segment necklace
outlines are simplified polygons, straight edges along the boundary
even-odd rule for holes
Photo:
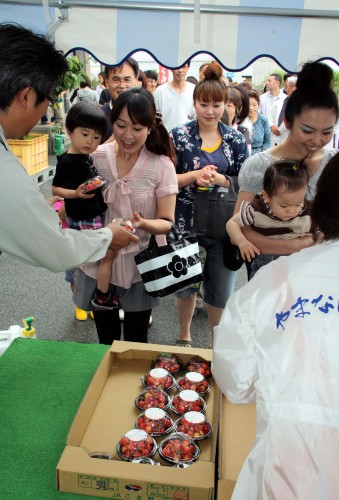
[[[203,144],[202,148],[205,149],[209,149],[218,146],[221,142],[221,137],[218,138],[217,137],[214,143],[207,143],[203,139]]]

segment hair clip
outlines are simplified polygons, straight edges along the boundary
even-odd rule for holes
[[[297,165],[293,165],[293,167],[292,167],[294,171],[298,170],[299,168],[299,166]]]

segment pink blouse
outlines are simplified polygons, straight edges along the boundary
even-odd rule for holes
[[[124,178],[118,178],[115,151],[116,141],[102,145],[92,154],[93,162],[99,174],[109,181],[103,191],[104,200],[108,206],[105,216],[105,224],[111,223],[114,218],[132,219],[133,212],[138,212],[144,219],[156,219],[156,199],[162,197],[178,193],[178,187],[176,173],[173,163],[167,156],[153,154],[143,147],[134,166]],[[138,228],[136,232],[139,239],[138,243],[129,245],[125,248],[117,252],[112,265],[111,283],[127,289],[135,282],[142,281],[134,260],[135,255],[147,247],[149,243],[150,234]],[[82,270],[91,277],[97,279],[97,263],[83,265]]]

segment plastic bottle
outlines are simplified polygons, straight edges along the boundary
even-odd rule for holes
[[[19,337],[34,338],[36,337],[36,331],[32,324],[34,320],[33,316],[22,320],[26,328],[23,328],[19,325],[14,325],[10,326],[8,330],[0,331],[0,357],[10,345],[14,339]]]

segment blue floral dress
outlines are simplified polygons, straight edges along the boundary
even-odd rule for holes
[[[172,139],[176,153],[177,159],[177,163],[176,170],[177,174],[181,174],[200,169],[201,167],[200,163],[202,139],[199,134],[199,127],[197,119],[170,130],[170,135]],[[219,128],[222,139],[222,149],[224,154],[225,160],[222,165],[218,165],[217,173],[233,178],[237,187],[237,179],[240,168],[245,159],[249,156],[247,145],[243,134],[219,121]],[[193,208],[195,196],[197,188],[196,184],[193,183],[180,189],[177,197],[175,219],[180,231],[186,234],[191,233],[193,218]]]

